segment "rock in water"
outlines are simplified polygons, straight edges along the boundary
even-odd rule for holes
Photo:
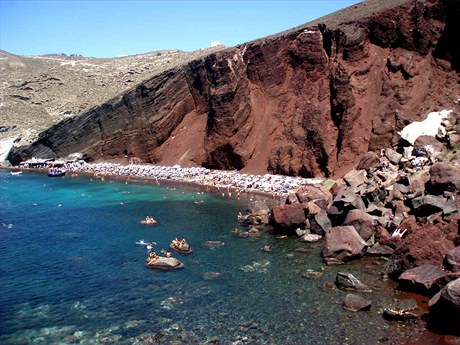
[[[362,297],[351,293],[346,295],[345,300],[343,304],[343,308],[347,310],[349,310],[355,312],[363,310],[369,310],[371,306],[371,302],[370,302]]]
[[[354,276],[354,275],[350,273],[338,272],[336,278],[336,283],[337,287],[342,289],[349,290],[357,290],[367,292],[369,292],[373,291]]]
[[[406,300],[398,300],[395,304],[388,306],[383,309],[383,315],[385,319],[392,320],[397,320],[414,319],[418,318],[419,314],[419,310],[416,301],[412,299],[408,299]]]
[[[183,266],[182,262],[181,262],[175,258],[171,257],[167,258],[168,257],[159,257],[157,258],[158,259],[152,260],[148,258],[146,262],[147,267],[151,268],[164,269],[166,270],[171,269],[175,269],[183,267]]]

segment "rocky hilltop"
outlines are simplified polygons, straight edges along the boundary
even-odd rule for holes
[[[78,152],[89,161],[127,161],[134,158],[142,162],[170,165],[193,166],[222,169],[237,169],[244,172],[298,175],[306,177],[342,175],[357,163],[362,154],[396,143],[399,139],[397,132],[412,121],[424,118],[428,112],[447,108],[458,112],[460,55],[455,36],[459,31],[459,3],[453,1],[369,0],[283,33],[212,53],[153,75],[137,83],[128,71],[120,72],[117,82],[129,84],[129,90],[74,117],[66,119],[43,132],[35,142],[15,148],[9,157],[13,165],[30,157],[64,157]],[[54,111],[80,111],[71,107]],[[106,87],[99,81],[100,91]],[[60,83],[57,79],[47,83]]]
[[[189,53],[177,50],[165,50],[131,56],[124,56],[116,58],[88,58],[74,55],[56,54],[41,56],[17,56],[4,51],[0,51],[0,69],[2,77],[0,108],[1,119],[0,128],[0,139],[20,135],[22,145],[37,138],[39,133],[66,118],[78,115],[109,100],[119,94],[163,71],[224,48],[220,46]]]

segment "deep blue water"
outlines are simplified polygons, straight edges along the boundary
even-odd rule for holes
[[[376,274],[383,263],[376,259],[336,267],[323,265],[320,255],[320,244],[303,244],[292,238],[282,239],[268,232],[258,238],[240,238],[230,234],[230,230],[240,227],[236,219],[237,212],[244,210],[247,200],[230,200],[217,193],[202,193],[196,189],[96,180],[80,177],[49,178],[45,175],[30,173],[14,176],[6,171],[0,171],[0,323],[0,344],[95,344],[202,343],[213,342],[241,344],[339,344],[373,343],[421,332],[419,325],[387,323],[381,316],[381,308],[398,294]],[[323,284],[334,281],[337,270],[350,271],[366,283],[377,289],[373,294],[362,294],[374,303],[370,311],[354,313],[343,310],[341,305],[347,292],[323,289]],[[183,269],[172,271],[149,270],[144,264],[148,253],[146,247],[135,243],[141,240],[157,242],[156,250],[166,249],[173,238],[185,236],[194,251],[189,255],[173,254],[185,264]],[[323,271],[322,278],[309,280],[301,276],[309,269]],[[151,215],[160,222],[153,227],[141,224],[146,215]],[[224,246],[209,249],[202,245],[207,241],[222,241]],[[266,245],[273,247],[270,254],[259,249]]]

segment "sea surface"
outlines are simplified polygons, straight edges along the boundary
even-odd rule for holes
[[[379,273],[385,262],[379,259],[368,259],[342,266],[325,266],[321,260],[321,244],[304,244],[293,238],[282,238],[268,231],[255,238],[241,238],[229,232],[235,228],[245,230],[238,224],[236,215],[245,209],[248,199],[236,200],[218,193],[204,192],[196,188],[131,183],[76,177],[49,178],[45,174],[25,173],[16,176],[0,169],[0,344],[146,344],[150,343],[201,344],[358,344],[393,343],[408,339],[415,340],[421,337],[423,326],[418,321],[388,322],[382,318],[382,308],[396,298],[405,298],[404,293],[393,291],[394,283],[381,281]],[[165,251],[174,237],[185,237],[194,251],[188,255],[172,254],[184,263],[184,268],[172,271],[151,270],[144,265],[149,251],[140,241],[156,241],[155,251]],[[373,302],[370,310],[356,313],[343,310],[342,304],[347,292],[332,288],[337,271],[351,272],[362,281],[375,289],[373,293],[357,293]],[[149,214],[159,221],[154,226],[140,223]],[[303,276],[308,270],[322,273],[321,278],[309,279]],[[208,247],[206,241],[220,241],[222,245]],[[270,254],[260,249],[265,246],[271,246]]]

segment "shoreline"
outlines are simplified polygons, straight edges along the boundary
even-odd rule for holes
[[[221,193],[224,198],[235,199],[246,198],[250,201],[264,199],[276,204],[291,193],[295,193],[301,186],[319,184],[323,183],[325,179],[313,178],[305,178],[271,174],[257,175],[248,174],[237,171],[212,170],[205,168],[183,168],[179,166],[161,166],[146,164],[93,163],[66,163],[63,168],[69,177],[85,176],[91,178],[96,178],[103,181],[106,179],[118,181],[172,186],[180,186],[205,192]],[[5,170],[27,172],[46,173],[50,166],[38,168],[34,167],[0,167]]]

